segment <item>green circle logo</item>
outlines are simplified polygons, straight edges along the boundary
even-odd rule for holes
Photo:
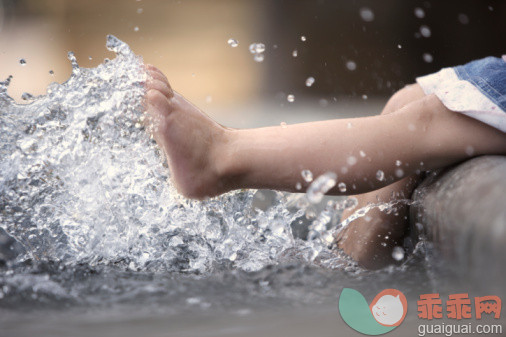
[[[377,294],[369,306],[363,295],[359,292],[350,288],[344,288],[341,293],[339,300],[339,311],[344,321],[353,329],[363,334],[370,335],[380,335],[391,331],[401,324],[404,319],[407,312],[407,300],[403,293],[395,289],[386,289]]]

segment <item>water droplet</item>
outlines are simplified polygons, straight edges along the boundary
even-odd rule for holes
[[[309,201],[314,204],[320,202],[325,194],[332,188],[336,185],[337,175],[332,172],[328,172],[315,179],[307,189],[306,195]]]
[[[474,155],[475,151],[473,146],[467,146],[465,150],[465,151],[468,156],[472,156]]]
[[[353,127],[353,124],[350,122],[347,123],[347,128],[350,129]]]
[[[309,170],[303,170],[301,173],[303,179],[307,182],[311,182],[313,179],[313,175],[311,171]]]
[[[346,66],[347,69],[351,71],[352,71],[356,70],[357,66],[355,62],[350,60],[351,61],[347,61]]]
[[[360,7],[359,13],[362,20],[366,22],[371,22],[373,21],[375,17],[374,13],[370,8],[366,7],[362,7],[361,9]]]
[[[431,35],[431,31],[429,27],[425,25],[421,25],[419,30],[421,35],[426,38],[429,38]]]
[[[395,246],[392,252],[392,257],[397,261],[401,261],[404,257],[405,253],[403,248],[398,246]]]
[[[433,59],[433,56],[429,53],[423,53],[422,58],[423,56],[423,60],[427,63],[432,63]]]
[[[344,182],[340,182],[338,185],[338,187],[339,191],[343,193],[346,192],[347,188],[345,183]]]
[[[30,100],[34,99],[34,96],[31,94],[27,92],[25,92],[21,95],[21,99],[24,100]]]
[[[295,96],[292,94],[288,94],[287,97],[287,101],[291,103],[295,101]]]
[[[292,55],[294,58],[298,56],[298,51],[297,50],[293,50],[292,53]]]
[[[376,173],[376,179],[380,181],[384,181],[385,180],[385,176],[383,171],[382,170],[378,170]]]
[[[400,165],[401,167],[402,163],[400,160],[396,160],[395,163],[395,165],[399,167]]]
[[[139,27],[137,26],[135,26],[134,29],[135,32],[138,32],[139,31]]]
[[[265,45],[262,43],[252,43],[251,45],[250,43],[249,49],[250,53],[255,54],[259,54],[264,52],[265,50]]]
[[[397,47],[398,49],[402,49],[402,45],[398,44]]]
[[[19,60],[19,62],[22,66],[26,65],[26,60],[23,58]]]
[[[80,72],[79,66],[77,62],[76,58],[73,52],[71,51],[69,51],[67,56],[70,61],[71,61],[72,71],[75,74]]]
[[[137,10],[137,14],[142,14],[143,12],[143,8],[138,8]]]
[[[285,122],[281,122],[280,124],[281,128],[287,128],[287,123]]]
[[[466,14],[462,13],[461,13],[459,14],[458,15],[458,19],[461,24],[465,25],[469,24],[469,18]]]
[[[314,83],[315,82],[315,78],[313,77],[308,77],[305,82],[306,87],[311,87]]]
[[[231,46],[233,48],[237,47],[239,44],[237,40],[232,38],[229,38],[227,42],[229,46]]]
[[[352,166],[356,164],[357,162],[357,158],[354,156],[349,156],[347,159],[347,161],[348,165]]]
[[[302,35],[300,38],[301,41],[304,42],[306,41],[306,36]]]
[[[50,69],[49,74],[54,75],[54,71],[52,69],[51,71]]]
[[[297,182],[295,186],[296,190],[301,190],[302,188],[302,184],[299,182]]]
[[[359,152],[360,156],[364,158],[365,156],[366,158],[366,153],[364,151],[360,150]]]
[[[425,17],[425,12],[422,8],[418,7],[417,6],[414,10],[414,14],[417,18],[421,18],[420,19]]]
[[[401,178],[404,176],[404,171],[400,168],[399,168],[395,170],[395,173],[396,177]]]
[[[312,207],[308,207],[305,213],[306,219],[311,220],[315,218],[316,218],[316,212],[314,208]]]
[[[368,96],[364,94],[363,96],[362,94],[362,99],[365,100],[369,99],[368,98]]]
[[[260,54],[262,53],[258,54],[255,54],[254,57],[254,61],[260,63],[264,61],[264,54]]]

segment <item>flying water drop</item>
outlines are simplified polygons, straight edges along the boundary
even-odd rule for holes
[[[262,53],[258,54],[255,54],[254,57],[254,61],[259,63],[263,62],[265,58],[264,55],[265,54],[261,54]]]
[[[370,22],[374,21],[375,16],[373,11],[370,8],[366,7],[362,7],[359,11],[360,16],[364,22]]]
[[[347,69],[351,71],[352,71],[356,70],[357,66],[355,62],[350,60],[351,61],[347,61],[346,66]]]
[[[314,204],[319,203],[327,192],[336,185],[337,175],[332,172],[328,172],[315,179],[307,189],[306,195],[309,201]]]
[[[340,182],[338,185],[338,187],[340,191],[341,192],[343,193],[347,191],[347,188],[345,183],[344,182]]]
[[[31,94],[27,92],[25,92],[21,95],[21,99],[24,100],[33,100],[34,98],[35,97]]]
[[[428,63],[432,63],[433,59],[433,56],[429,53],[423,53],[422,57],[425,62]]]
[[[232,38],[229,38],[227,42],[229,46],[231,46],[233,48],[237,47],[239,44],[237,40]]]
[[[418,18],[420,19],[425,17],[425,11],[421,8],[420,7],[416,7],[414,10],[414,15]]]
[[[380,181],[384,181],[385,180],[385,176],[383,171],[382,170],[378,170],[376,173],[376,179]]]
[[[311,171],[309,170],[304,170],[301,172],[302,178],[305,180],[303,181],[309,182],[313,181],[313,175]]]
[[[261,43],[252,43],[251,45],[250,43],[249,49],[250,53],[255,54],[263,53],[265,50],[265,44]]]
[[[403,248],[399,246],[395,246],[392,252],[392,257],[397,261],[401,261],[404,257],[405,253]]]
[[[429,38],[431,35],[431,31],[429,27],[425,25],[421,25],[419,30],[421,35],[426,38]]]
[[[354,156],[349,156],[347,159],[347,164],[351,166],[355,165],[357,162],[357,158]]]
[[[311,87],[314,83],[315,82],[315,78],[313,77],[308,77],[305,82],[306,87]]]

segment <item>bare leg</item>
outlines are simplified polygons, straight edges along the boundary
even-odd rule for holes
[[[395,262],[392,256],[392,251],[395,246],[402,246],[401,240],[405,236],[409,206],[398,204],[395,212],[387,213],[374,209],[368,212],[367,216],[356,219],[345,228],[338,236],[338,246],[346,253],[361,265],[370,269],[379,268]],[[370,203],[387,202],[402,199],[409,198],[419,182],[419,175],[415,174],[378,190],[356,196],[358,203],[356,208],[344,211],[342,215],[342,221],[353,214],[356,210],[366,206]],[[417,83],[406,87],[395,94],[389,101],[381,113],[383,115],[392,113],[402,108],[408,104],[423,98],[425,95],[422,89]]]
[[[173,92],[163,74],[153,67],[148,67],[151,78],[147,85],[149,89],[146,98],[150,129],[158,143],[165,152],[176,186],[183,195],[194,198],[211,197],[231,190],[245,188],[268,188],[295,192],[297,182],[303,183],[300,173],[302,169],[310,169],[316,176],[329,171],[338,173],[338,181],[347,184],[347,192],[341,192],[336,187],[329,192],[336,195],[366,193],[396,183],[389,188],[378,192],[380,200],[387,200],[392,190],[404,191],[407,198],[417,181],[403,178],[413,176],[418,169],[428,170],[447,166],[470,158],[470,149],[473,156],[487,154],[506,154],[506,134],[464,115],[447,110],[435,96],[426,96],[416,100],[391,113],[373,117],[318,122],[256,129],[240,130],[227,129],[216,123],[178,94]],[[350,231],[342,247],[366,267],[376,267],[388,263],[389,251],[382,253],[377,249],[377,232],[384,237],[390,230],[392,237],[391,245],[402,236],[404,229],[403,215],[404,209],[392,224],[382,229],[382,214],[370,214],[378,223],[372,225],[373,230],[369,231],[365,223],[355,226],[357,231]],[[377,170],[382,170],[386,176],[382,182],[376,179]],[[397,160],[401,161],[401,166],[396,165]]]
[[[386,186],[405,177],[410,176],[421,169],[434,169],[450,165],[469,158],[468,149],[472,147],[474,155],[506,152],[506,134],[466,116],[447,110],[435,96],[426,96],[391,114],[363,118],[336,120],[290,125],[286,127],[276,127],[242,130],[231,130],[226,146],[222,150],[222,158],[220,171],[224,177],[229,178],[225,182],[226,189],[249,188],[266,188],[291,191],[296,191],[295,184],[301,180],[300,171],[307,168],[317,175],[330,171],[337,173],[339,182],[345,183],[348,187],[347,192],[340,192],[336,187],[329,192],[336,195],[343,195],[369,192]],[[376,179],[377,170],[382,170],[386,176],[382,182]],[[399,159],[401,166],[395,164]],[[365,153],[365,157],[360,156],[361,152]]]
[[[268,188],[296,192],[296,182],[301,182],[300,170],[308,169],[317,175],[330,171],[338,173],[338,180],[348,186],[347,192],[340,192],[338,188],[331,189],[330,194],[342,195],[368,192],[384,187],[413,174],[420,169],[432,169],[446,166],[469,158],[468,150],[471,146],[475,155],[490,154],[502,154],[506,152],[506,134],[466,116],[447,110],[435,96],[426,96],[390,114],[364,118],[336,120],[254,129],[236,130],[224,128],[216,123],[178,94],[173,92],[164,76],[154,68],[148,68],[152,78],[148,84],[147,105],[154,136],[166,153],[176,186],[184,195],[195,198],[211,197],[231,190],[245,188]],[[385,171],[385,181],[376,180],[377,170]],[[403,163],[399,168],[395,163],[398,159]]]

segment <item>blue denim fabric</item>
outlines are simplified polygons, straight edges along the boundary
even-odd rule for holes
[[[487,57],[482,59],[473,61],[464,65],[453,67],[459,79],[468,81],[476,87],[486,96],[504,111],[506,111],[506,61],[503,59],[495,57]]]

